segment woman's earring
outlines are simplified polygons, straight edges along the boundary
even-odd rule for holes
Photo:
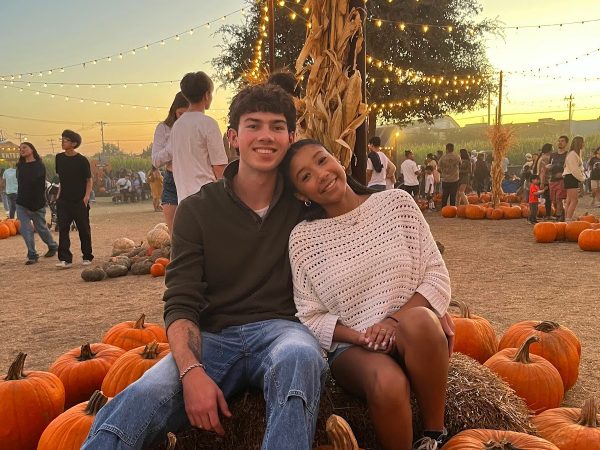
[[[312,204],[310,200],[305,200],[304,203],[306,207],[310,207],[311,205]]]

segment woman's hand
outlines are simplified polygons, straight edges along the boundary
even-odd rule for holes
[[[448,344],[449,356],[453,355],[453,349],[455,338],[455,325],[453,320],[449,313],[446,313],[445,315],[439,318],[440,323],[445,334],[448,340]]]
[[[362,336],[362,343],[360,340],[358,344],[369,351],[380,352],[388,354],[395,348],[395,326],[387,323],[385,320],[375,324],[368,328]]]

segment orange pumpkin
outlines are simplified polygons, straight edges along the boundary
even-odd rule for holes
[[[150,269],[150,273],[152,277],[160,277],[165,275],[166,271],[166,269],[164,265],[157,263],[156,263],[152,265]]]
[[[480,203],[480,198],[475,194],[471,194],[467,196],[468,203],[471,204],[476,204]]]
[[[578,238],[578,244],[581,250],[588,251],[600,251],[600,229],[587,229],[582,231]]]
[[[521,204],[520,206],[521,212],[521,217],[524,218],[528,218],[530,213],[530,210],[529,205],[525,204]]]
[[[478,205],[468,204],[470,205],[466,205],[465,210],[465,216],[467,219],[476,220],[484,219],[486,213],[484,209]]]
[[[591,223],[598,223],[599,221],[597,217],[592,214],[590,214],[586,212],[584,215],[578,217],[578,221],[585,221]]]
[[[469,429],[459,433],[453,437],[443,446],[443,450],[561,450],[553,444],[541,438],[523,433],[499,430],[477,429]]]
[[[507,207],[505,206],[500,207],[504,214],[504,218],[509,219],[520,219],[522,216],[522,212],[520,207],[516,206],[511,206]]]
[[[7,219],[7,220],[3,222],[9,229],[10,236],[15,236],[17,233],[16,227],[15,227],[13,219]]]
[[[591,224],[590,229],[597,230],[595,229],[600,229],[600,223],[593,223],[595,224]]]
[[[549,243],[554,242],[556,238],[557,232],[554,222],[539,222],[534,225],[533,232],[534,238],[537,243]]]
[[[491,200],[491,195],[488,193],[481,193],[480,198],[481,201],[485,203],[490,202]]]
[[[460,312],[459,315],[453,315],[455,327],[455,337],[454,350],[464,354],[476,360],[482,364],[490,358],[498,349],[498,342],[494,331],[490,323],[485,318],[475,315],[471,315],[468,305],[462,301],[452,300],[450,306],[458,307]]]
[[[13,222],[15,225],[17,232],[18,233],[20,233],[20,226],[21,224],[19,220],[18,219],[14,219]]]
[[[585,401],[582,408],[556,408],[545,411],[533,418],[533,422],[537,429],[538,434],[545,439],[553,443],[562,450],[600,450],[600,415],[598,412],[594,398],[591,398]]]
[[[77,404],[61,414],[50,423],[43,433],[38,444],[37,450],[79,450],[87,437],[95,417],[98,412],[109,399],[97,389],[87,401]]]
[[[572,242],[577,242],[580,235],[582,231],[591,227],[591,225],[589,222],[581,221],[574,221],[566,223],[565,232],[566,240]]]
[[[102,390],[105,395],[112,397],[116,395],[123,390],[129,385],[139,379],[145,372],[170,353],[170,348],[168,344],[154,341],[144,346],[139,347],[129,351],[122,355],[110,368],[102,384]]]
[[[4,222],[0,223],[0,239],[5,239],[9,237],[10,237],[10,230],[8,226]]]
[[[566,222],[555,222],[554,224],[556,228],[557,232],[556,241],[564,241],[566,238]]]
[[[93,344],[86,344],[73,349],[58,357],[48,370],[60,378],[65,388],[65,407],[69,408],[88,399],[97,390],[101,388],[102,382],[108,371],[116,359],[126,352],[123,349],[109,344],[97,343]]]
[[[23,372],[26,354],[20,353],[10,367],[6,376],[0,377],[0,426],[2,430],[0,434],[0,449],[35,450],[40,436],[49,423],[63,411],[64,407],[65,392],[62,382],[54,374],[40,371]]]
[[[460,218],[465,218],[466,216],[466,206],[468,205],[460,205],[458,206],[457,207],[457,212],[456,216]]]
[[[511,326],[500,340],[499,345],[499,350],[520,346],[529,335],[536,335],[540,341],[530,346],[530,353],[541,356],[550,362],[558,371],[561,375],[565,391],[571,388],[578,379],[581,350],[581,345],[579,339],[570,329],[552,321],[524,321]]]
[[[447,218],[452,218],[456,217],[457,213],[457,207],[455,206],[448,205],[443,207],[441,211],[442,217]]]
[[[160,264],[166,267],[170,262],[169,258],[161,257],[156,259],[155,263]]]
[[[519,349],[513,348],[506,348],[500,351],[483,364],[506,381],[519,397],[523,398],[530,409],[536,413],[552,408],[558,407],[562,401],[564,394],[563,383],[560,374],[552,364],[540,356],[528,353],[531,343],[540,341],[537,336],[533,335],[525,340]]]
[[[125,350],[130,350],[149,343],[153,341],[161,342],[167,342],[167,337],[164,328],[158,324],[152,323],[145,323],[145,313],[135,322],[128,321],[117,324],[107,331],[102,341],[103,343],[113,345],[121,348]]]

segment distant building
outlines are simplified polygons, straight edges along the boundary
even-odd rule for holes
[[[0,162],[4,161],[11,162],[16,162],[20,156],[19,149],[19,145],[13,143],[13,142],[4,140],[6,141],[0,141]]]

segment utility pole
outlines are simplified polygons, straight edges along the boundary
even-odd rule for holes
[[[563,99],[569,102],[569,136],[572,136],[573,132],[572,129],[573,109],[574,104],[573,102],[574,98],[572,94],[568,97],[567,97]]]
[[[56,139],[47,139],[48,142],[50,142],[52,150],[53,155],[54,153],[54,140]]]
[[[274,0],[268,0],[268,6],[269,28],[269,72],[271,75],[274,71],[275,41],[275,23],[274,4]]]
[[[487,123],[489,127],[491,124],[491,90],[488,90],[488,94],[487,111]]]
[[[101,129],[101,136],[102,146],[101,153],[104,153],[105,146],[104,139],[104,125],[106,125],[107,124],[102,121],[98,122],[95,122],[100,125]]]
[[[503,83],[503,71],[500,71],[499,86],[499,100],[497,110],[497,120],[496,122],[498,126],[500,126],[502,122],[502,105]]]
[[[25,134],[26,133],[15,132],[15,134],[19,139],[19,143],[20,145],[23,141],[24,140],[23,137]],[[26,138],[25,139],[26,141]]]

